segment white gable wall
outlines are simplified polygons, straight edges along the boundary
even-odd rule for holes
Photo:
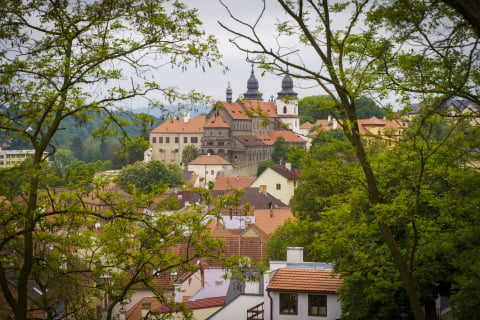
[[[252,183],[251,187],[258,187],[263,191],[268,193],[281,201],[286,204],[289,204],[291,198],[293,197],[295,188],[295,182],[287,179],[270,168],[268,168]]]
[[[341,314],[340,302],[338,300],[338,295],[330,294],[327,295],[327,317],[312,316],[308,316],[308,294],[304,293],[298,293],[298,315],[284,315],[280,314],[279,301],[279,292],[270,292],[270,296],[272,299],[272,306],[273,320],[291,320],[295,319],[310,320],[334,320],[340,318]],[[265,297],[265,314],[264,319],[270,319],[270,314],[269,301],[268,291]]]

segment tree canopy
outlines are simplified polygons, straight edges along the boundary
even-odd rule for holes
[[[36,150],[31,160],[22,164],[21,180],[17,168],[2,170],[2,177],[9,181],[0,187],[1,226],[0,235],[0,287],[7,303],[7,315],[17,320],[30,318],[34,308],[48,319],[91,319],[97,317],[93,301],[106,301],[102,306],[106,319],[111,319],[114,306],[127,297],[134,286],[141,284],[148,287],[154,275],[187,265],[196,256],[207,254],[207,248],[215,248],[217,244],[211,241],[199,215],[188,212],[156,217],[145,215],[143,209],[151,207],[152,199],[140,194],[128,195],[112,188],[110,177],[97,179],[91,175],[91,168],[82,165],[70,173],[69,190],[52,188],[58,180],[47,163],[56,150],[55,138],[60,137],[64,122],[71,121],[81,128],[98,116],[105,117],[103,123],[94,133],[99,142],[99,150],[105,153],[107,137],[116,134],[123,149],[145,150],[149,142],[141,134],[134,140],[125,129],[131,123],[115,113],[114,109],[128,99],[145,99],[153,107],[161,107],[158,97],[165,100],[184,99],[190,103],[204,97],[194,92],[183,94],[158,83],[156,73],[161,65],[182,69],[195,65],[204,67],[220,60],[215,38],[204,34],[196,12],[178,1],[163,0],[157,1],[130,0],[122,1],[16,1],[4,0],[0,7],[1,20],[0,25],[0,134],[6,138],[15,137],[26,143],[23,147]],[[32,284],[42,293],[37,305],[31,304],[28,299]],[[139,119],[147,128],[150,118],[139,115]],[[172,251],[176,244],[184,245],[185,251]],[[95,299],[108,294],[109,300]],[[74,141],[76,150],[82,141]],[[7,189],[6,185],[14,185],[16,189]]]
[[[424,208],[418,200],[430,193],[423,193],[425,165],[434,159],[445,143],[431,143],[429,131],[435,128],[430,125],[441,107],[452,98],[465,98],[478,104],[479,68],[480,55],[478,34],[454,11],[442,2],[409,0],[399,1],[320,1],[275,1],[286,15],[278,22],[274,43],[268,40],[259,26],[267,9],[266,5],[251,23],[244,21],[227,7],[231,23],[222,22],[222,26],[233,35],[232,42],[247,55],[248,60],[273,73],[289,75],[296,79],[309,80],[332,99],[330,113],[346,124],[342,127],[346,140],[350,143],[357,162],[357,173],[344,183],[330,185],[340,191],[351,183],[360,181],[360,188],[351,189],[347,203],[335,198],[324,203],[321,195],[315,194],[309,197],[327,208],[333,202],[337,202],[331,212],[339,228],[346,227],[337,234],[352,237],[346,239],[333,236],[329,240],[340,239],[338,245],[346,244],[346,248],[338,247],[338,257],[348,259],[358,268],[368,265],[369,258],[377,255],[384,259],[387,252],[396,275],[388,274],[393,279],[399,279],[400,287],[408,299],[407,310],[418,320],[437,316],[431,309],[431,296],[427,296],[423,280],[431,278],[419,276],[424,266],[428,271],[428,263],[420,263],[425,257],[417,247],[430,239],[428,229],[417,233],[418,224],[441,229],[443,222],[419,210]],[[404,165],[417,164],[416,175],[408,176],[403,190],[390,190],[397,185],[391,178],[410,171],[400,165],[391,165],[396,175],[385,176],[382,171],[384,164],[378,163],[363,142],[358,125],[359,113],[357,99],[363,96],[374,97],[380,101],[392,95],[398,97],[398,106],[411,111],[412,100],[424,102],[419,113],[419,128],[406,138],[410,147],[400,150],[411,157],[412,147],[422,161],[429,161],[417,163],[410,158],[404,160]],[[349,245],[349,241],[355,240],[357,227],[360,240],[377,240],[366,244],[372,250],[364,253]],[[353,170],[340,165],[336,174]],[[326,162],[326,168],[337,164],[334,158]],[[387,116],[393,117],[391,106],[386,105]],[[342,220],[351,218],[358,220],[350,225]],[[351,163],[340,157],[339,164]],[[359,285],[369,278],[359,277]],[[403,158],[392,151],[392,157]],[[387,287],[378,293],[390,292]],[[432,268],[437,265],[431,257]],[[362,223],[367,227],[377,226],[363,230]],[[428,151],[419,146],[432,147]],[[322,163],[318,163],[316,169],[322,168]],[[417,207],[411,208],[412,200]],[[331,190],[326,186],[322,192]],[[404,220],[395,218],[400,214]],[[342,269],[338,261],[337,268]]]

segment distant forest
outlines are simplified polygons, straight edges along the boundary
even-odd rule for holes
[[[80,119],[68,118],[62,121],[60,126],[61,130],[56,133],[52,141],[50,151],[54,150],[58,153],[70,153],[77,160],[85,162],[107,161],[118,162],[118,167],[126,164],[119,152],[125,147],[119,131],[118,125],[111,121],[105,112],[90,115],[88,119]],[[116,111],[112,113],[120,122],[125,133],[134,140],[140,137],[145,138],[148,142],[148,135],[150,130],[162,122],[160,118],[142,113],[137,113],[129,111]],[[2,148],[9,149],[31,149],[31,143],[20,135],[7,136],[2,131],[0,134],[0,141]],[[143,151],[140,153],[137,149],[138,156],[126,162],[130,163],[143,158]]]

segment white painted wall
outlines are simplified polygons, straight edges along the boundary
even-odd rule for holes
[[[334,320],[340,318],[341,312],[340,303],[338,300],[338,295],[334,295],[330,294],[327,295],[327,317],[312,316],[308,316],[308,294],[298,293],[298,315],[281,315],[279,308],[279,292],[270,292],[270,296],[272,297],[273,304],[272,306],[273,320],[291,320],[295,319],[310,320]],[[269,314],[269,308],[265,308],[265,319],[270,319]],[[266,294],[265,301],[269,299],[268,294]],[[267,306],[267,303],[264,304]]]
[[[245,320],[247,317],[247,309],[248,309],[264,301],[264,296],[253,296],[241,295],[218,312],[210,317],[209,320]]]

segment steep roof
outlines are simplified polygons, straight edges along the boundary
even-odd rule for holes
[[[252,101],[248,100],[243,101],[230,103],[226,102],[221,102],[223,107],[233,119],[238,120],[245,120],[250,119],[249,114],[250,112],[252,116],[277,117],[276,107],[274,103],[255,100]]]
[[[223,176],[219,176],[221,177],[217,177],[213,190],[219,190],[238,189],[242,189],[248,187],[255,181],[256,177],[252,176],[235,177]]]
[[[263,231],[268,235],[274,232],[279,226],[283,225],[286,221],[290,219],[294,219],[293,213],[292,213],[291,209],[287,208],[281,209],[271,209],[273,210],[265,209],[258,209],[254,211],[255,221],[255,225]]]
[[[151,133],[203,133],[205,124],[206,116],[198,116],[194,118],[187,121],[183,119],[171,119],[167,120],[152,130]]]
[[[205,128],[230,128],[230,126],[228,122],[220,115],[215,115],[205,123]]]
[[[301,269],[281,268],[276,272],[267,288],[267,291],[282,291],[291,292],[314,293],[336,293],[338,289],[343,283],[343,281],[339,275],[333,274],[332,270],[317,270]]]
[[[292,131],[286,130],[278,130],[276,131],[272,131],[268,134],[273,141],[272,145],[276,140],[280,136],[284,138],[286,143],[293,143],[304,144],[307,142],[297,134]]]
[[[195,159],[190,162],[189,165],[226,165],[230,164],[228,161],[217,155],[200,155]]]
[[[281,165],[276,165],[269,168],[271,169],[280,175],[289,180],[298,180],[298,179],[300,175],[300,170],[299,170],[295,168],[287,169],[285,166]]]
[[[216,297],[194,300],[196,301],[187,301],[185,304],[187,308],[187,309],[192,310],[219,307],[223,306],[225,300],[225,296],[221,296],[223,297]],[[173,311],[174,312],[179,311],[175,309],[171,310],[168,306],[162,305],[162,306],[152,310],[151,312],[154,313],[165,313]]]

